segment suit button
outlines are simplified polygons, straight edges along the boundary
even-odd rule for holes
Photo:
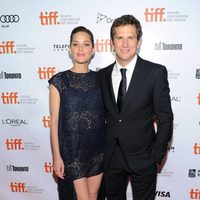
[[[117,121],[120,123],[123,121],[120,119]]]

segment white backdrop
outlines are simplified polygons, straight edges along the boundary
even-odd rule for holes
[[[200,66],[199,55],[200,39],[199,16],[200,2],[196,0],[181,1],[175,0],[153,0],[149,1],[145,0],[101,1],[92,0],[80,1],[76,0],[70,1],[55,1],[0,0],[0,135],[0,200],[54,200],[58,199],[56,185],[52,175],[52,162],[49,135],[49,118],[48,80],[53,74],[70,68],[73,64],[68,56],[69,34],[74,27],[81,25],[88,27],[94,33],[96,46],[96,54],[90,65],[91,69],[96,70],[104,67],[114,61],[109,44],[109,35],[111,23],[115,18],[124,14],[133,14],[139,19],[142,25],[144,34],[141,49],[139,55],[145,59],[165,65],[168,70],[172,105],[175,117],[173,141],[165,164],[158,178],[156,200],[181,200],[200,199]],[[127,191],[128,199],[132,200],[130,186]]]

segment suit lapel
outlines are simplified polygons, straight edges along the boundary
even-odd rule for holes
[[[108,87],[108,89],[104,91],[108,91],[108,93],[106,93],[105,97],[109,107],[110,108],[116,112],[118,112],[118,110],[116,102],[113,88],[112,81],[112,71],[115,64],[114,62],[108,69],[106,73],[105,80],[105,87]]]

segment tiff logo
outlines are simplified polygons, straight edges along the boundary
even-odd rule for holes
[[[18,139],[17,138],[13,139],[6,139],[5,145],[6,143],[6,149],[9,150],[23,150],[24,149],[22,141],[22,139]]]
[[[145,15],[145,21],[148,22],[164,22],[166,21],[165,16],[165,8],[157,8],[153,9],[155,8],[148,9],[150,8],[146,8],[144,15]]]
[[[200,105],[200,92],[197,97],[198,101],[198,105]]]
[[[40,12],[40,21],[41,25],[57,25],[61,23],[58,21],[58,12],[56,11],[54,12]]]
[[[112,51],[111,40],[109,39],[104,39],[106,40],[102,39],[97,39],[95,44],[95,48],[96,52],[111,52]]]
[[[200,145],[199,145],[196,143],[195,142],[193,149],[194,149],[194,153],[195,155],[199,154],[200,156]]]
[[[10,185],[11,192],[23,192],[21,193],[26,192],[27,192],[26,185],[25,183],[20,182],[16,183],[15,181],[15,183],[11,182]]]
[[[14,50],[15,44],[14,46],[14,41],[5,41],[7,42],[3,41],[2,40],[2,44],[0,44],[0,54],[14,54],[17,52]]]
[[[43,126],[46,128],[50,128],[50,116],[43,116],[42,123],[43,121]]]
[[[38,71],[39,79],[49,79],[56,73],[55,68],[56,67],[42,67],[44,68],[40,67],[39,67]]]
[[[48,162],[50,163],[45,162],[44,167],[45,172],[48,173],[52,173],[53,171],[53,167],[52,163]]]
[[[5,104],[18,104],[19,103],[18,100],[18,93],[16,92],[9,92],[11,93],[8,92],[4,93],[3,91],[1,94],[2,103]]]
[[[193,199],[200,199],[200,190],[196,189],[191,189],[190,194],[190,198]]]

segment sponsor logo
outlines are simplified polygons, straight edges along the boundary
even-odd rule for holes
[[[169,190],[168,192],[166,191],[156,191],[155,196],[160,197],[166,197],[170,198],[171,196]]]
[[[53,67],[39,67],[38,70],[39,79],[40,79],[44,80],[49,79],[56,73],[55,69],[57,68]]]
[[[198,105],[200,105],[200,92],[197,97],[198,101]]]
[[[19,15],[1,15],[0,18],[0,22],[3,23],[15,23],[19,22],[20,18]]]
[[[196,79],[200,79],[200,69],[196,69]]]
[[[47,173],[52,173],[53,171],[53,165],[50,161],[49,163],[45,162],[44,165],[44,171]]]
[[[111,40],[109,39],[97,39],[95,44],[95,48],[96,52],[111,52],[112,51]]]
[[[171,96],[171,101],[174,102],[181,102],[181,97],[179,96]]]
[[[179,11],[166,11],[166,9],[164,8],[146,8],[144,13],[145,19],[145,21],[150,23],[153,22],[184,22],[188,17],[188,15],[187,14],[183,14]]]
[[[44,128],[45,127],[46,128],[50,128],[50,116],[43,116],[42,120]]]
[[[9,164],[11,165],[7,165],[6,167],[7,171],[20,172],[28,172],[29,171],[29,167],[27,166],[16,166]]]
[[[69,44],[54,44],[53,46],[53,50],[56,51],[64,51],[65,52],[69,50],[70,46]]]
[[[200,155],[200,145],[196,143],[195,143],[193,147],[194,151],[195,156],[196,155]]]
[[[114,19],[111,18],[106,15],[105,15],[101,13],[97,13],[97,16],[96,23],[99,23],[103,21],[110,24],[111,23],[113,23]]]
[[[9,73],[1,71],[0,74],[0,79],[21,79],[22,77],[21,73]]]
[[[169,44],[162,42],[158,42],[160,43],[155,43],[155,50],[182,50],[183,48],[183,44]]]
[[[200,177],[200,170],[194,169],[189,169],[188,176],[189,177],[191,178]]]
[[[168,146],[168,152],[174,152],[175,151],[175,147],[172,146]]]
[[[40,24],[43,26],[61,25],[72,24],[78,24],[78,23],[80,19],[79,17],[74,17],[71,15],[69,15],[59,14],[58,11],[51,11],[49,12],[40,12],[40,17],[39,15],[40,20]]]
[[[3,125],[17,126],[18,127],[23,125],[27,125],[28,124],[28,120],[20,119],[12,119],[8,118],[6,119],[2,119],[1,121]]]
[[[194,189],[192,188],[190,192],[189,192],[191,200],[192,199],[200,199],[200,190],[198,189]]]
[[[15,42],[13,41],[2,41],[2,43],[0,45],[0,54],[16,54],[16,52],[14,48],[15,48]]]

